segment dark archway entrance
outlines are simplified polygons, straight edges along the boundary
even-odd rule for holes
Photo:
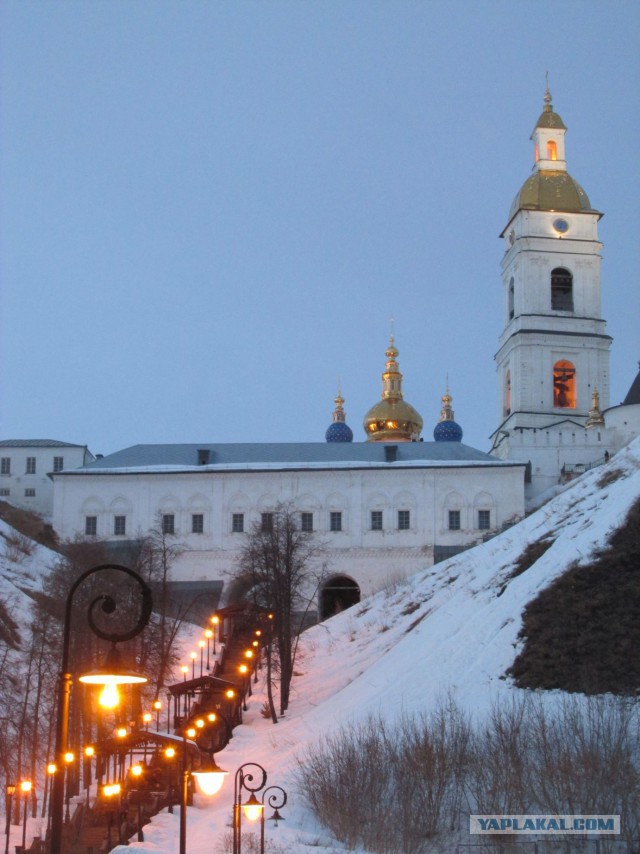
[[[354,580],[346,576],[336,576],[328,580],[328,581],[323,587],[320,596],[320,620],[324,620],[360,602],[360,588]]]

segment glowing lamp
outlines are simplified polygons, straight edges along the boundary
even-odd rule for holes
[[[73,762],[75,758],[74,753],[70,751],[69,751],[64,754],[64,759],[67,764],[69,764]]]
[[[208,769],[203,771],[193,772],[192,776],[196,779],[198,790],[203,794],[209,796],[217,794],[220,790],[228,773],[222,769],[212,760],[212,766]]]
[[[141,764],[137,764],[133,766],[130,768],[132,776],[137,777],[135,778],[142,776],[143,772],[143,768]]]
[[[217,625],[219,622],[219,617],[216,615],[215,615],[211,617],[210,620],[212,624]]]
[[[214,722],[216,719],[216,714],[214,713],[209,713],[207,716],[207,718],[210,722]]]
[[[252,792],[249,798],[242,808],[245,816],[250,821],[255,821],[261,818],[264,807],[262,803],[256,798],[254,793]]]
[[[32,782],[28,780],[27,780],[20,782],[20,788],[22,792],[26,794],[27,793],[31,791],[32,787]]]
[[[195,726],[200,729],[202,729],[205,725],[205,721],[202,719],[197,719],[195,722]]]
[[[235,692],[233,689],[229,689],[225,692],[225,696],[229,699],[233,699],[234,695],[235,697]]]
[[[79,677],[79,681],[88,684],[100,685],[105,686],[99,698],[100,705],[104,708],[115,708],[119,702],[118,685],[127,684],[139,684],[148,682],[147,678],[127,669],[123,666],[120,654],[115,644],[109,650],[102,668]]]
[[[91,757],[95,754],[95,748],[91,745],[90,745],[86,747],[84,752],[86,757],[90,758]]]
[[[213,638],[213,632],[212,630],[207,628],[204,632],[206,638],[207,637],[209,640],[212,636]]]
[[[56,773],[57,771],[57,767],[55,763],[48,763],[46,768],[47,774],[52,775]]]
[[[116,735],[120,738],[124,738],[128,735],[128,731],[125,727],[121,727],[116,730]]]
[[[162,708],[162,703],[160,700],[156,700],[153,704],[153,708],[157,711],[161,710]]]
[[[174,758],[176,753],[175,748],[171,747],[167,747],[169,748],[166,748],[165,753],[166,758],[170,759]]]
[[[206,642],[202,640],[201,640],[199,641],[198,642],[198,646],[202,649],[206,646]]]
[[[148,724],[152,719],[152,715],[149,713],[144,713],[142,717],[143,718],[143,722]]]
[[[196,729],[192,727],[186,730],[186,734],[188,738],[193,739],[196,735]]]

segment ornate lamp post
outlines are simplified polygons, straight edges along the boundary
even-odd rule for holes
[[[28,780],[23,780],[20,785],[20,789],[23,794],[24,798],[23,828],[22,839],[22,847],[23,851],[26,850],[26,837],[27,815],[29,795],[32,789],[32,782]]]
[[[53,775],[51,803],[51,829],[50,854],[62,854],[62,837],[65,789],[65,754],[67,750],[69,719],[69,710],[72,675],[69,671],[69,655],[72,605],[75,592],[84,581],[95,574],[110,570],[124,573],[138,585],[140,596],[140,611],[137,623],[127,632],[105,632],[94,621],[94,612],[99,603],[104,614],[113,614],[117,609],[117,602],[111,594],[101,594],[95,597],[89,605],[87,617],[90,628],[95,635],[112,643],[104,668],[100,671],[80,677],[80,681],[104,686],[100,701],[104,707],[114,707],[117,703],[117,685],[147,682],[146,678],[124,670],[115,644],[132,639],[140,633],[148,623],[152,608],[152,598],[151,589],[137,573],[127,567],[114,564],[103,564],[88,570],[81,574],[71,587],[66,601],[64,622],[61,669],[58,686],[55,764],[57,769]]]
[[[267,820],[274,822],[274,826],[277,826],[278,822],[284,819],[278,810],[287,804],[287,794],[282,787],[276,786],[269,786],[262,794],[262,801],[263,805],[267,805],[275,811]],[[261,854],[264,854],[265,848],[265,817],[263,808],[261,819]],[[268,792],[272,793],[267,797]]]
[[[5,826],[6,837],[5,854],[8,854],[9,850],[10,833],[11,821],[12,799],[16,789],[15,783],[7,783],[5,792],[6,810],[6,828]]]
[[[267,778],[267,772],[262,766],[256,763],[246,763],[236,770],[235,776],[233,818],[233,854],[241,854],[242,844],[242,818],[243,812],[248,821],[255,821],[259,819],[261,823],[261,833],[260,854],[265,854],[265,824],[264,809],[266,804],[274,810],[274,814],[267,819],[276,822],[284,819],[278,810],[287,803],[287,794],[280,786],[271,786],[265,789]],[[243,789],[250,794],[248,798],[243,804],[242,799]],[[255,793],[263,790],[262,798],[258,799]],[[272,793],[267,797],[268,792]]]

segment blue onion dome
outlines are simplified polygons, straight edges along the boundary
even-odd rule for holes
[[[440,419],[433,431],[434,438],[436,442],[461,442],[463,436],[463,432],[460,426],[454,419],[454,413],[451,406],[452,398],[447,387],[446,391],[442,398],[443,404],[440,415]]]
[[[333,413],[333,422],[326,431],[325,438],[327,442],[353,442],[353,433],[350,427],[345,423],[346,416],[343,408],[344,400],[339,392],[335,399],[336,407]]]

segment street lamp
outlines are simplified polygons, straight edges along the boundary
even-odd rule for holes
[[[233,825],[233,854],[241,854],[241,847],[242,813],[244,812],[247,819],[251,821],[258,819],[261,815],[264,808],[262,803],[256,797],[254,793],[263,789],[267,779],[267,773],[263,767],[256,763],[245,763],[236,770],[234,785]],[[250,793],[246,802],[242,804],[242,795],[243,789]]]
[[[211,629],[207,628],[204,632],[204,634],[207,640],[207,671],[210,671],[210,642],[212,637],[214,633]]]
[[[279,821],[284,820],[283,816],[280,814],[279,809],[285,806],[287,802],[287,794],[283,788],[278,786],[271,786],[264,790],[261,798],[263,805],[267,804],[270,808],[274,809],[274,813],[266,820],[274,822],[274,826],[277,827]],[[263,809],[261,817],[261,854],[264,854],[265,849],[265,817]],[[268,791],[273,793],[267,797]]]
[[[72,675],[69,671],[69,657],[72,605],[75,592],[84,581],[95,574],[107,571],[114,571],[125,574],[138,584],[140,596],[140,612],[136,623],[130,630],[122,632],[106,632],[97,625],[94,619],[94,612],[99,603],[103,614],[113,614],[119,606],[112,595],[103,593],[93,598],[88,608],[87,619],[92,632],[101,639],[109,641],[112,645],[103,669],[86,676],[80,680],[93,684],[102,684],[107,702],[113,702],[118,684],[131,684],[148,681],[144,678],[122,668],[115,644],[135,638],[148,624],[153,604],[151,589],[137,573],[127,567],[115,564],[102,564],[86,571],[79,576],[70,588],[65,607],[61,667],[58,688],[55,750],[56,768],[53,778],[51,801],[51,831],[50,854],[62,854],[62,839],[65,787],[65,766],[64,755],[67,750],[69,723],[69,711]]]
[[[28,780],[23,780],[20,785],[20,789],[23,794],[24,798],[23,830],[22,837],[22,846],[23,852],[26,848],[26,837],[27,815],[29,793],[32,791],[32,782]]]
[[[8,854],[9,848],[10,829],[11,821],[12,799],[16,789],[15,783],[7,783],[5,792],[6,812],[6,829],[5,827],[6,837],[5,854]]]
[[[219,617],[216,615],[214,615],[209,619],[213,626],[213,655],[216,656],[216,629],[219,624]]]

